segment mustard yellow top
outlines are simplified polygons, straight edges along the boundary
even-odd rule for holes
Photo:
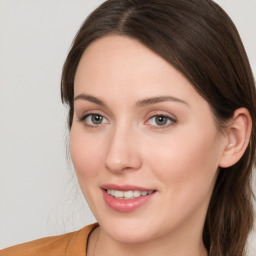
[[[83,229],[73,232],[62,235],[43,238],[29,242],[17,245],[1,250],[0,251],[0,256],[86,256],[87,240],[91,231],[99,225],[96,223],[85,227]]]

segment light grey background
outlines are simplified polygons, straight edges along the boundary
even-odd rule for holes
[[[46,236],[59,234],[75,230],[95,221],[80,192],[70,163],[66,159],[66,137],[68,133],[66,125],[66,108],[61,104],[60,95],[60,76],[63,63],[74,36],[84,19],[103,0],[0,0],[0,249],[15,244]],[[236,24],[242,38],[255,74],[256,70],[256,0],[218,0],[217,2],[226,10]],[[249,241],[250,251],[250,256],[256,255],[256,233],[253,233]]]

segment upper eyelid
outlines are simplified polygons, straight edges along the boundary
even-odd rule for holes
[[[150,112],[146,114],[145,119],[147,119],[147,120],[153,117],[158,116],[164,116],[176,121],[177,121],[177,116],[167,111],[159,110],[155,110],[157,111],[150,111]]]
[[[103,105],[95,103],[92,101],[81,100],[77,100],[75,101],[74,102],[74,114],[75,112],[77,116],[85,115],[86,113],[90,113],[95,114],[93,113],[99,114],[109,119],[114,116],[110,108],[109,110],[105,104],[103,104]],[[85,103],[87,104],[84,104]]]
[[[157,110],[159,111],[153,111],[147,114],[145,118],[147,120],[143,124],[150,125],[155,129],[162,129],[167,128],[172,125],[176,124],[178,120],[176,115],[172,114],[169,112],[161,110]],[[168,118],[171,123],[166,125],[161,126],[153,125],[152,125],[148,122],[153,118],[158,116],[162,116]]]
[[[159,96],[157,97],[147,98],[143,100],[138,101],[135,108],[141,111],[150,110],[160,108],[159,112],[162,112],[161,107],[166,108],[166,104],[169,103],[168,106],[170,106],[170,103],[174,103],[176,108],[176,103],[180,103],[178,105],[188,106],[190,105],[186,102],[178,98],[176,98],[172,96]],[[107,105],[104,101],[96,97],[88,95],[81,94],[81,95],[76,96],[74,100],[74,109],[82,107],[82,106],[90,108],[93,110],[98,108],[103,110],[104,116],[109,118],[110,119],[114,119],[115,115],[114,110]],[[171,114],[170,113],[170,117],[176,120],[177,119],[175,115]],[[84,102],[88,103],[84,106]],[[164,113],[169,112],[163,110]],[[169,116],[169,114],[166,115]],[[81,103],[82,105],[79,104]],[[157,110],[155,111],[158,112]]]
[[[107,119],[109,119],[105,113],[101,113],[103,112],[99,110],[85,110],[87,111],[82,111],[84,112],[80,113],[78,111],[77,116],[84,117],[88,116],[89,115],[98,115],[102,116]]]
[[[155,117],[160,116],[167,118],[173,122],[176,123],[177,121],[177,119],[167,115],[159,114],[155,114],[157,115],[154,115],[148,118],[147,121],[148,123],[148,119],[149,120]]]
[[[162,116],[167,117],[173,120],[177,120],[177,117],[175,115],[166,113],[164,110],[164,112],[160,111],[156,111],[156,113],[152,114],[153,113],[149,114],[146,114],[144,118],[145,119],[149,119],[156,116]],[[90,111],[91,110],[87,111],[83,112],[84,113],[80,115],[84,116],[93,115],[93,114],[102,116],[107,119],[111,119],[107,115],[98,110],[94,110]]]
[[[104,117],[106,116],[96,112],[91,112],[93,113],[84,113],[81,118],[85,119],[86,118],[89,116],[97,115],[102,117],[107,120],[110,120],[106,117]]]
[[[157,116],[161,116],[166,117],[172,120],[176,120],[177,118],[173,116],[166,114],[156,114],[152,115],[149,119]]]
[[[97,124],[91,124],[91,122],[86,122],[86,120],[89,116],[98,115],[103,117],[103,119],[107,120],[107,124],[109,121],[107,118],[100,114],[93,112],[95,113],[87,113],[83,115],[81,116],[83,117],[78,118],[78,121],[82,123],[84,123],[82,124],[86,127],[95,128],[100,128],[100,126],[106,124],[105,122]]]
[[[152,118],[156,116],[163,116],[171,119],[173,122],[177,122],[177,116],[172,113],[169,112],[165,110],[154,110],[145,114],[144,119],[143,117],[144,121],[142,122],[146,122],[151,118]],[[110,114],[110,116],[101,110],[97,109],[90,109],[92,110],[88,110],[81,112],[83,113],[79,113],[79,111],[76,112],[78,112],[77,115],[78,119],[84,119],[87,117],[85,116],[96,114],[94,115],[99,115],[108,120],[109,121],[113,119]]]

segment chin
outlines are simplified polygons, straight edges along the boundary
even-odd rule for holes
[[[102,218],[99,223],[103,231],[110,237],[114,240],[123,243],[130,244],[143,243],[147,241],[151,240],[162,234],[158,234],[159,229],[156,229],[156,226],[161,226],[159,222],[159,224],[154,223],[152,226],[152,220],[147,220],[147,218],[133,218],[126,216],[127,217],[122,216],[122,218]]]

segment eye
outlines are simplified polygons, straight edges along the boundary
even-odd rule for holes
[[[99,114],[88,114],[86,115],[79,120],[82,121],[85,125],[92,126],[99,126],[97,125],[108,123],[108,120],[106,118]]]
[[[156,116],[152,116],[148,121],[149,124],[153,126],[164,127],[176,122],[177,121],[172,118],[168,116],[164,115],[154,115]]]

